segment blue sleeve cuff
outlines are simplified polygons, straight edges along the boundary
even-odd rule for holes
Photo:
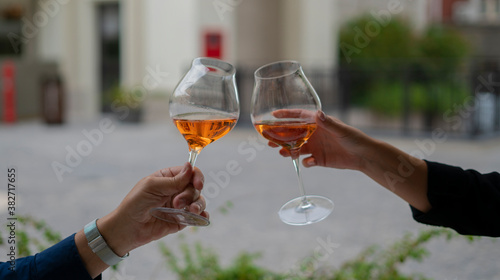
[[[19,259],[16,265],[16,276],[20,279],[47,280],[71,279],[74,280],[90,280],[92,279],[88,273],[81,259],[74,239],[75,234],[72,235],[51,247],[35,255],[36,256]],[[100,275],[95,279],[101,279]]]

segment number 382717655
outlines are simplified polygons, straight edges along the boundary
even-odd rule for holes
[[[15,186],[16,180],[16,169],[14,168],[8,168],[7,172],[9,173],[7,174],[8,180],[7,186],[8,196],[8,211],[12,216],[14,215],[15,207],[15,194],[16,184]]]

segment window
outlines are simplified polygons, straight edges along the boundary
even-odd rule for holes
[[[487,8],[487,0],[480,0],[480,10],[481,14],[486,14]]]
[[[22,50],[23,44],[23,36],[21,32],[21,20],[20,20],[23,15],[24,11],[23,7],[19,5],[12,4],[12,5],[2,7],[0,11],[0,56],[9,56],[20,55]]]

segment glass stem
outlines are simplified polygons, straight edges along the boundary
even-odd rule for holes
[[[301,206],[300,207],[304,209],[307,208],[308,208],[312,205],[308,202],[306,195],[302,178],[300,172],[299,157],[294,157],[292,156],[293,163],[297,174],[299,185],[299,189],[301,194],[302,200]]]
[[[193,168],[195,165],[195,163],[198,155],[201,150],[199,149],[190,149],[189,154],[189,162]]]

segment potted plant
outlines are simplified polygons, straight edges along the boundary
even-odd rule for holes
[[[119,86],[114,86],[107,95],[111,100],[111,111],[117,116],[120,121],[136,123],[142,121],[143,108],[142,104],[144,99],[144,93],[139,90],[129,89]]]

